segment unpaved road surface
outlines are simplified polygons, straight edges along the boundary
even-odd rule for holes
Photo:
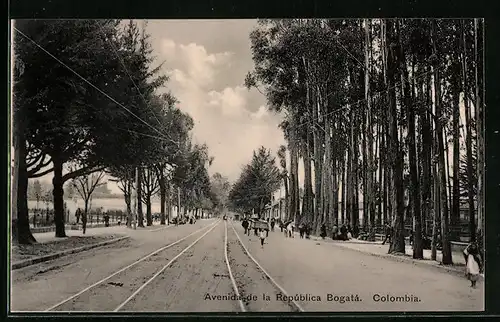
[[[227,267],[224,261],[224,223],[221,222],[199,242],[183,254],[169,267],[146,287],[131,301],[123,307],[122,311],[145,311],[178,312],[232,312],[239,311],[237,301],[225,300],[214,300],[208,299],[207,295],[211,298],[218,295],[234,294],[231,284]]]
[[[291,305],[289,301],[282,301],[283,297],[281,292],[268,278],[250,258],[246,253],[230,224],[227,226],[228,242],[228,255],[232,272],[240,293],[244,299],[245,309],[249,312],[297,312],[297,309]],[[260,248],[255,251],[263,252],[267,250]],[[266,243],[263,248],[268,248]]]
[[[305,311],[484,311],[484,284],[480,281],[475,289],[470,288],[467,279],[432,268],[423,267],[404,262],[398,262],[361,253],[342,248],[329,243],[297,238],[287,238],[278,230],[269,233],[264,250],[260,249],[260,244],[256,236],[244,236],[240,222],[234,222],[234,227],[245,244],[254,257],[275,280],[290,294],[309,298],[299,302]],[[313,296],[320,296],[322,301],[314,301]],[[331,301],[327,300],[329,293]]]
[[[16,270],[11,272],[11,311],[43,311],[100,280],[112,274],[163,246],[171,243],[203,227],[213,224],[214,220],[200,220],[192,225],[181,225],[152,232],[145,230],[129,230],[129,239],[121,242],[60,258],[52,261],[46,262]]]
[[[176,245],[166,249],[57,307],[53,311],[113,311],[119,307],[122,312],[138,311],[175,312],[241,312],[240,302],[234,298],[235,293],[225,258],[224,245],[227,224],[228,257],[232,274],[244,303],[244,310],[251,312],[292,312],[298,308],[282,298],[283,294],[247,255],[233,230],[233,226],[250,253],[288,295],[292,296],[304,311],[479,311],[484,309],[484,283],[479,283],[477,289],[471,289],[466,279],[438,270],[371,256],[339,247],[334,244],[296,238],[286,238],[278,231],[270,232],[263,249],[257,236],[244,236],[241,222],[201,220],[193,225],[183,225],[153,232],[142,230],[129,230],[130,239],[114,244],[13,271],[12,272],[11,311],[43,311],[49,308],[156,250],[205,227]],[[202,236],[214,223],[218,224],[195,244],[191,244]],[[143,287],[134,297],[129,297]],[[193,246],[181,254],[189,245]]]

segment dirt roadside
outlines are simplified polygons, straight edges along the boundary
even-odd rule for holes
[[[36,257],[48,255],[80,247],[98,243],[122,237],[125,235],[121,234],[105,234],[107,235],[89,236],[73,236],[59,240],[43,243],[39,243],[31,245],[13,245],[11,249],[11,263],[15,263],[35,258]]]

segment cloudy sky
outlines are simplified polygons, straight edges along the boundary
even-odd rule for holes
[[[267,111],[265,99],[257,90],[247,90],[243,84],[246,73],[253,69],[250,45],[249,34],[256,24],[256,20],[148,20],[147,29],[151,36],[152,45],[158,62],[164,62],[165,73],[171,76],[168,87],[178,99],[180,109],[190,114],[195,122],[193,137],[197,143],[206,143],[215,159],[210,172],[220,172],[232,181],[238,178],[242,166],[250,160],[253,151],[263,144],[275,153],[280,144],[284,143],[283,135],[278,126],[281,118]]]

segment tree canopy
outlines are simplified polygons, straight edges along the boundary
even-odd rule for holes
[[[272,201],[272,195],[280,186],[280,171],[276,165],[275,158],[271,156],[271,151],[262,146],[256,151],[254,151],[253,156],[249,164],[245,165],[238,179],[229,192],[229,199],[232,204],[233,208],[237,209],[246,213],[250,213],[254,210],[260,217],[266,205]]]

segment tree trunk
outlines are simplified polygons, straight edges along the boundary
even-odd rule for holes
[[[377,136],[378,148],[375,150],[378,151],[378,192],[377,190],[378,201],[377,199],[378,205],[377,226],[381,226],[383,218],[383,202],[384,204],[383,196],[385,188],[384,183],[384,167],[382,162],[383,136],[382,128],[381,124],[377,124]]]
[[[127,227],[131,228],[132,224],[132,188],[133,190],[132,184],[132,180],[128,180],[126,184],[127,186],[127,188],[125,192],[124,193],[125,200],[127,208],[127,219],[128,217],[127,223]]]
[[[310,152],[309,144],[307,142],[305,145],[305,151],[303,156],[304,170],[304,195],[302,207],[302,212],[299,221],[300,222],[301,220],[312,221],[313,211],[313,203],[312,174]],[[309,132],[307,129],[308,133],[307,137],[309,142],[310,136]]]
[[[423,242],[422,237],[421,214],[420,191],[420,184],[417,169],[417,161],[416,140],[415,135],[416,131],[415,126],[415,111],[413,107],[413,98],[414,88],[410,89],[410,84],[403,79],[409,79],[407,69],[406,63],[404,60],[405,54],[400,34],[399,36],[400,50],[400,56],[403,60],[401,64],[402,78],[404,85],[404,99],[407,115],[408,139],[408,153],[410,176],[410,194],[413,216],[414,229],[413,234],[413,258],[418,259],[423,259]],[[412,75],[415,75],[413,67],[412,69]]]
[[[391,193],[393,209],[393,233],[391,243],[389,249],[389,253],[405,253],[404,226],[404,203],[403,178],[403,162],[399,144],[398,119],[395,89],[394,85],[396,68],[395,46],[390,46],[387,58],[387,81],[389,105],[389,141],[392,175]],[[392,21],[386,19],[385,24],[387,26],[386,33],[386,38],[392,43],[397,43],[393,36],[392,25]]]
[[[371,98],[370,75],[371,66],[370,62],[372,45],[370,31],[371,31],[370,20],[365,19],[365,94],[365,98],[367,105],[367,109],[366,118],[367,128],[365,133],[367,137],[367,151],[365,156],[367,159],[365,172],[367,172],[366,185],[366,209],[363,210],[364,214],[369,220],[370,233],[372,232],[375,226],[375,214],[374,191],[374,180],[375,168],[373,162],[373,123]]]
[[[172,184],[169,182],[167,182],[167,219],[166,217],[167,224],[170,224],[170,219],[171,221],[173,213],[172,192]]]
[[[289,191],[288,178],[286,177],[283,178],[284,183],[285,195],[285,220],[289,220],[290,202],[290,196]]]
[[[438,179],[437,168],[437,164],[433,164],[433,178],[434,182],[433,189],[433,201],[434,199],[433,220],[432,240],[431,249],[431,259],[435,261],[437,258],[437,247],[439,228],[439,224],[440,222],[439,217],[441,205],[440,204],[440,187]],[[434,151],[435,153],[435,148]]]
[[[54,175],[52,183],[53,183],[53,198],[54,210],[55,232],[55,236],[60,238],[67,237],[65,233],[64,210],[64,202],[63,197],[64,193],[63,186],[64,183],[62,177],[63,166],[63,162],[56,156],[52,156]]]
[[[484,166],[485,168],[484,157],[485,150],[484,147],[483,103],[483,73],[482,69],[483,65],[482,55],[480,54],[479,45],[483,48],[482,44],[481,23],[479,19],[475,18],[474,21],[474,43],[475,65],[475,118],[476,122],[477,150],[477,201],[477,222],[476,237],[482,257],[484,259],[484,199],[484,189],[483,185],[484,179]],[[471,228],[475,228],[472,225]]]
[[[144,227],[144,218],[142,208],[142,193],[143,195],[142,188],[142,182],[141,184],[142,178],[142,167],[139,166],[137,169],[137,189],[136,187],[137,193],[137,218],[138,222],[137,226],[140,227]]]
[[[353,236],[357,237],[357,232],[359,228],[360,223],[359,202],[359,179],[360,175],[359,164],[359,140],[358,142],[359,136],[358,129],[360,128],[356,127],[356,131],[354,135],[354,140],[353,144],[354,152],[353,166],[354,168],[353,173],[354,177],[353,184],[353,196],[352,205],[353,203],[352,218],[353,222],[352,226],[353,232]],[[358,124],[356,116],[356,120],[355,124]]]
[[[352,211],[353,207],[352,201],[354,176],[352,162],[353,164],[353,131],[354,121],[352,117],[353,113],[351,110],[350,114],[350,118],[351,122],[349,126],[350,127],[348,137],[348,146],[347,161],[346,184],[346,209],[345,224],[349,225],[352,229],[353,225],[353,215]]]
[[[339,184],[338,180],[339,178],[338,171],[339,165],[338,167],[338,162],[335,157],[332,161],[332,171],[331,171],[333,183],[333,195],[331,199],[331,209],[333,209],[333,216],[331,224],[334,224],[338,226],[339,206]]]
[[[459,77],[458,73],[453,76],[453,90],[452,94],[453,110],[452,126],[453,146],[453,184],[452,197],[451,226],[454,228],[458,228],[460,216],[460,185],[459,187],[460,180],[459,176],[460,164],[460,134],[459,130],[460,110],[459,102],[460,88],[457,78]],[[455,233],[456,229],[452,235],[453,240],[458,240],[459,236]]]
[[[84,211],[82,221],[82,226],[83,234],[87,233],[86,232],[86,230],[88,219],[89,206],[90,198],[85,198],[84,201]]]
[[[390,179],[389,170],[388,158],[387,137],[388,139],[387,132],[387,125],[385,120],[384,125],[382,129],[382,137],[383,141],[382,144],[383,148],[381,157],[383,168],[383,178],[382,193],[383,215],[383,220],[384,224],[390,223],[390,215],[389,198],[388,194],[389,190],[389,177]]]
[[[322,137],[319,133],[319,124],[314,124],[312,134],[313,138],[314,174],[314,188],[313,209],[312,216],[313,214],[312,223],[316,233],[318,232],[322,221],[323,221],[323,206],[322,202],[323,198],[322,189],[322,180],[323,166],[322,162],[323,154],[322,147],[323,143]],[[313,106],[313,114],[314,122],[317,123],[319,115],[318,111],[319,107],[319,91],[315,90],[313,98],[314,98],[312,108]]]
[[[362,166],[361,170],[362,180],[362,184],[363,198],[362,207],[363,211],[362,215],[363,219],[362,227],[364,231],[368,231],[368,224],[370,221],[370,215],[368,207],[368,175],[367,150],[367,142],[366,137],[367,125],[366,118],[363,114],[362,120],[361,129],[361,148]]]
[[[165,177],[163,173],[163,169],[159,169],[158,173],[159,175],[160,198],[160,214],[161,212],[160,219],[160,223],[161,225],[165,225],[166,211],[166,197],[167,191],[166,186]]]
[[[15,216],[13,213],[13,228],[12,234],[15,242],[19,244],[32,244],[37,242],[31,232],[29,224],[29,213],[27,197],[28,183],[28,175],[26,161],[26,146],[24,138],[21,136],[20,140],[15,140],[21,144],[15,147],[15,151],[14,162],[17,162],[17,171],[15,165],[14,178],[17,179],[12,182],[12,186],[16,187],[13,196],[12,209],[17,212]],[[14,219],[16,215],[17,215],[17,219]]]
[[[451,246],[449,238],[449,232],[448,203],[446,189],[447,181],[446,179],[443,134],[442,117],[443,113],[441,103],[441,80],[439,70],[436,64],[433,68],[435,101],[436,107],[436,136],[438,143],[438,172],[440,184],[441,218],[442,255],[442,263],[446,265],[452,264]],[[433,33],[431,37],[433,44],[433,53],[436,57],[440,57],[437,50],[436,37],[436,21],[433,21],[432,30]]]
[[[440,239],[438,236],[440,229],[440,218],[439,216],[441,212],[440,193],[440,188],[438,172],[438,165],[437,167],[438,160],[437,156],[438,152],[438,146],[437,137],[434,124],[434,132],[429,132],[434,134],[432,138],[432,149],[431,153],[432,157],[432,179],[433,183],[431,192],[434,205],[433,206],[433,220],[431,252],[431,259],[436,261],[437,257],[437,244]],[[429,80],[428,84],[429,86],[428,90],[429,100],[432,95],[431,81]]]
[[[290,153],[290,183],[289,202],[288,204],[289,208],[287,221],[292,219],[296,221],[298,220],[299,204],[298,167],[298,145],[297,147],[298,140],[296,132],[292,124],[290,132],[290,145],[289,149]]]
[[[453,203],[452,196],[452,182],[451,177],[449,173],[450,165],[449,154],[450,156],[450,149],[448,143],[449,133],[445,125],[444,127],[443,125],[444,143],[445,169],[446,186],[447,198],[447,209],[449,210],[448,217],[450,222],[450,220],[451,216],[450,211],[452,208],[452,201]],[[450,231],[450,240],[453,240],[452,228],[454,228],[451,226],[449,227]]]
[[[347,178],[346,174],[347,170],[346,161],[346,157],[345,152],[342,152],[342,165],[340,169],[341,173],[341,177],[342,181],[341,186],[341,194],[342,192],[341,199],[341,209],[339,225],[345,224],[346,220],[346,213],[347,209],[346,205],[347,197]]]
[[[151,195],[148,193],[146,197],[146,216],[147,226],[151,226],[153,224],[152,219],[151,199]]]
[[[431,148],[433,143],[431,127],[429,123],[429,114],[428,109],[432,109],[431,102],[431,78],[429,72],[426,82],[426,105],[427,107],[421,118],[422,126],[421,125],[422,148],[422,195],[423,209],[422,216],[426,224],[428,218],[430,219],[432,200],[431,191],[432,183],[431,178],[432,156]],[[427,229],[427,225],[425,225],[425,236],[428,236],[429,232]]]

